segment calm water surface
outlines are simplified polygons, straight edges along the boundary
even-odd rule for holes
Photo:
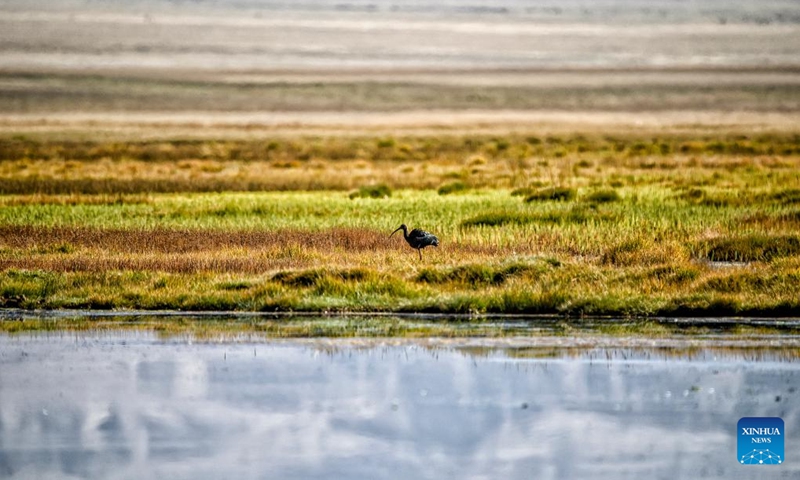
[[[193,343],[187,340],[163,340],[148,334],[125,332],[0,336],[0,478],[70,478],[117,479],[406,478],[800,478],[800,365],[784,356],[728,353],[710,350],[649,350],[605,347],[585,350],[502,348],[480,341],[430,343],[331,340],[254,343]],[[780,466],[740,466],[736,461],[735,423],[743,416],[780,416],[786,424],[786,462]]]

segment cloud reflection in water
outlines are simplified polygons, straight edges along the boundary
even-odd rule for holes
[[[613,357],[610,361],[581,358],[515,359],[497,351],[475,356],[456,349],[429,350],[412,345],[360,348],[345,347],[333,352],[298,343],[249,345],[165,343],[141,336],[125,337],[0,337],[0,478],[240,478],[583,478],[743,478],[755,473],[736,464],[735,425],[741,416],[782,416],[788,427],[800,424],[799,364],[704,359],[691,361]],[[760,475],[798,475],[800,467],[789,463],[756,473]],[[789,429],[789,446],[799,440],[798,429]]]

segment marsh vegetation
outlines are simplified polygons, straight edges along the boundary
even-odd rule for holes
[[[7,136],[0,140],[0,300],[3,307],[36,308],[145,309],[280,311],[364,311],[478,313],[544,313],[569,315],[797,315],[800,310],[800,136],[790,131],[753,134],[726,131],[717,135],[570,134],[561,136],[436,134],[397,136],[278,136],[274,138],[74,141],[38,136]],[[420,262],[407,244],[387,235],[403,222],[435,232],[443,244]]]

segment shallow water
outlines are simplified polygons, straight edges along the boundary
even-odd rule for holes
[[[798,478],[800,465],[791,453],[800,440],[800,364],[780,355],[753,356],[747,350],[669,349],[627,348],[599,342],[596,348],[578,350],[551,345],[541,351],[523,341],[466,339],[454,341],[308,340],[249,343],[194,343],[189,340],[164,340],[144,332],[58,333],[0,336],[0,478],[500,478]],[[740,466],[736,460],[736,422],[743,416],[780,416],[786,423],[787,462],[779,466]]]

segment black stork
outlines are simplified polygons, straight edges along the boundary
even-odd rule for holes
[[[390,234],[390,237],[399,231],[402,230],[405,239],[411,247],[417,249],[421,260],[422,260],[421,250],[428,246],[433,246],[438,247],[439,243],[438,238],[434,235],[428,232],[418,229],[414,229],[409,232],[405,224],[401,224],[400,227]]]

